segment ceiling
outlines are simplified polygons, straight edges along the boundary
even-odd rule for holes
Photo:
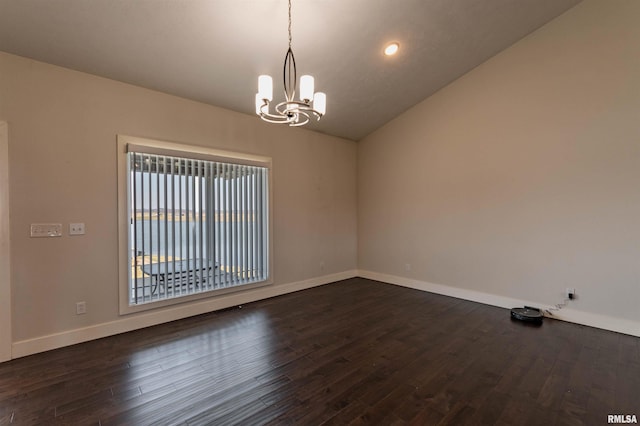
[[[282,67],[287,46],[287,0],[0,0],[0,50],[45,62],[141,86],[253,115],[258,74],[271,74],[274,78],[274,101],[282,100]],[[354,140],[359,140],[409,108],[575,5],[582,0],[292,0],[293,46],[299,75],[312,73],[316,80],[316,89],[327,93],[327,113],[322,120],[310,126],[313,130]],[[382,52],[385,42],[398,41],[402,48],[395,57],[385,57]]]

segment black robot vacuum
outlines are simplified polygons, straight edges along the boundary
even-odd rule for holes
[[[542,324],[543,316],[539,309],[525,306],[524,308],[515,308],[511,309],[511,319],[525,322],[537,324]]]

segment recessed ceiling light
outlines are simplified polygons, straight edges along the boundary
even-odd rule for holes
[[[384,50],[384,54],[387,56],[391,56],[396,54],[398,52],[399,48],[399,43],[395,42],[392,42],[387,45]]]

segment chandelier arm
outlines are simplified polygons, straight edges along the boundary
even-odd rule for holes
[[[289,126],[296,127],[305,125],[310,121],[312,113],[318,121],[322,116],[322,114],[302,102],[283,102],[277,105],[276,108],[277,115],[268,112],[269,103],[268,100],[264,100],[264,104],[260,106],[260,111],[259,115],[263,121],[275,124],[288,124]],[[286,107],[294,104],[294,108],[286,109]]]
[[[303,105],[298,108],[298,111],[302,112],[303,111],[306,113],[311,113],[315,115],[318,121],[320,118],[322,118],[323,114],[314,109],[306,104],[302,103],[301,104]]]
[[[304,113],[307,117],[311,113],[319,120],[324,115],[319,112],[311,107],[306,103],[298,101],[293,101],[289,102],[282,102],[276,105],[275,109],[279,114],[283,115],[287,115],[287,112],[294,113]],[[290,108],[286,109],[288,105]]]
[[[264,121],[273,124],[285,124],[292,125],[293,121],[289,121],[285,118],[284,117],[276,118],[270,118],[263,115],[259,115],[260,118]],[[274,116],[269,116],[272,117]]]
[[[289,124],[295,121],[295,115],[290,117],[286,115],[282,114],[278,111],[278,115],[272,114],[269,111],[269,104],[268,100],[264,100],[264,104],[260,106],[260,111],[259,116],[265,121],[276,124]]]
[[[296,101],[285,101],[276,105],[275,108],[279,114],[286,115],[288,111],[293,112],[300,110],[310,110],[309,105],[302,102]],[[287,110],[287,106],[289,107]]]
[[[295,122],[289,124],[289,126],[294,127],[303,126],[307,124],[310,120],[310,116],[305,112],[300,111],[296,114],[298,118]],[[302,117],[302,120],[300,120],[300,117]]]

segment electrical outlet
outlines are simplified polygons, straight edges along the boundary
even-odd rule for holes
[[[86,313],[86,302],[82,301],[76,303],[76,313],[77,315],[81,315]]]
[[[320,271],[323,272],[324,272],[325,268],[325,262],[323,261],[321,261],[319,265]]]
[[[566,297],[570,299],[574,299],[576,294],[575,289],[576,288],[566,288]]]
[[[410,263],[406,263],[405,266],[405,270],[406,272],[410,272],[412,268]]]
[[[69,226],[69,235],[84,235],[85,233],[85,224],[83,223],[70,223]]]

